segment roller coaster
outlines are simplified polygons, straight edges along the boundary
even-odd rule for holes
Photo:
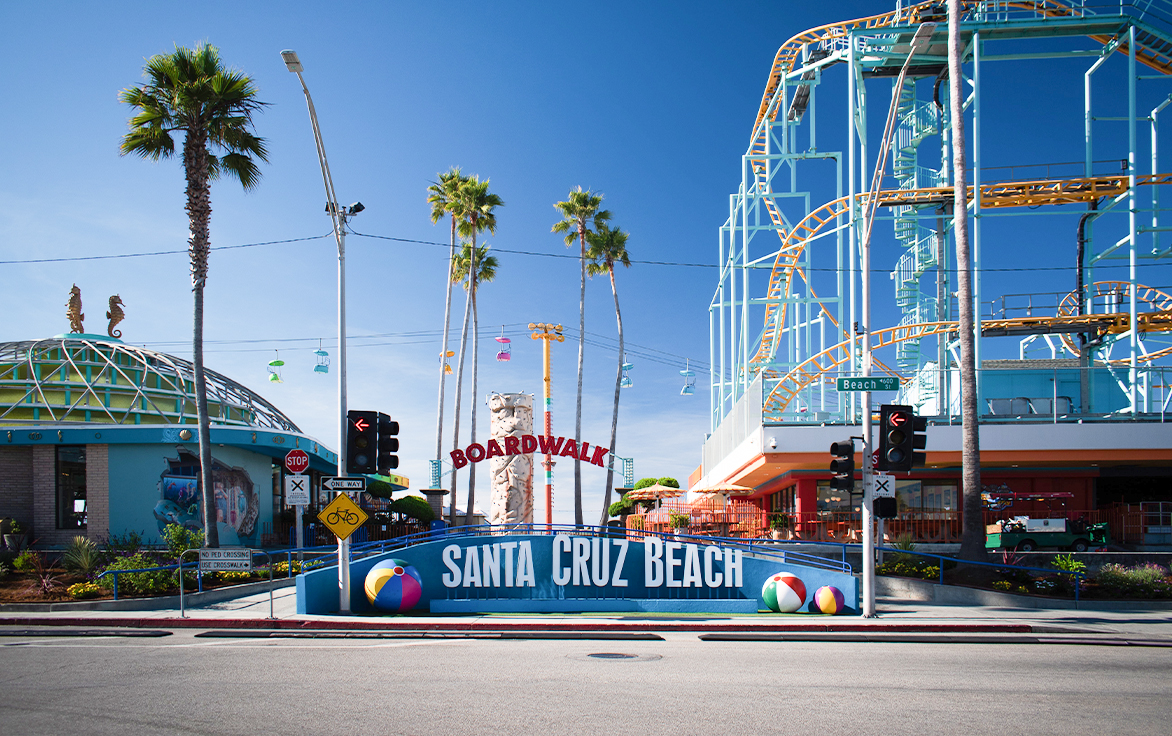
[[[886,400],[915,405],[922,414],[944,418],[959,415],[956,267],[948,252],[952,218],[950,114],[947,101],[947,22],[941,2],[902,3],[889,13],[819,26],[786,40],[773,61],[741,168],[741,180],[719,233],[720,280],[710,305],[711,428],[714,435],[736,433],[749,415],[766,422],[856,423],[863,411],[859,395],[835,392],[835,378],[862,375],[861,334],[871,331],[875,371],[900,378],[900,391]],[[1172,101],[1172,6],[1165,2],[1094,2],[1039,0],[1031,2],[962,2],[965,110],[971,171],[968,175],[980,404],[983,413],[997,415],[1007,374],[994,375],[992,367],[1015,369],[1017,382],[1036,379],[1074,385],[1063,418],[1128,417],[1167,409],[1172,372],[1172,294],[1143,281],[1172,277],[1172,247],[1162,245],[1160,194],[1172,181],[1159,167],[1159,112]],[[1047,123],[998,118],[996,98],[984,99],[982,69],[1053,63],[1069,73],[1081,61],[1083,104],[1080,146],[1060,163],[1029,159],[1054,147],[1011,145],[1032,138],[1049,138]],[[893,252],[894,299],[873,309],[893,324],[881,329],[859,323],[863,209],[875,204],[892,234],[872,241],[873,263]],[[986,300],[1000,270],[1020,271],[1039,268],[1029,279],[1040,286],[1058,278],[1076,288],[1054,288],[1050,303],[1033,294],[1023,317]],[[879,101],[896,107],[890,160],[873,203],[866,191],[882,141],[868,129],[868,95],[879,93]],[[1077,245],[1077,266],[1034,261],[1038,237]],[[819,118],[816,93],[837,79],[838,67],[846,66],[846,105],[833,96]],[[937,23],[927,47],[909,61],[910,38],[923,23]],[[1055,81],[1030,90],[1039,111],[1052,116],[1045,99]],[[1040,235],[1057,214],[1066,217],[1058,235]],[[1029,353],[1044,342],[1049,360],[1029,360]],[[984,159],[1013,157],[1010,166],[984,167]],[[1140,151],[1140,124],[1150,128],[1150,145]],[[1005,225],[1014,214],[1033,216],[1025,226]],[[845,150],[822,150],[818,139],[841,143]],[[1150,170],[1140,172],[1139,155],[1150,154]],[[1013,360],[999,338],[1014,338]],[[1095,159],[1096,146],[1114,157]],[[1151,99],[1151,113],[1136,112]],[[1007,251],[1011,259],[991,265]]]

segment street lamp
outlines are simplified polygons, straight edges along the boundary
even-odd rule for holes
[[[918,27],[911,40],[906,60],[903,64],[893,90],[879,155],[863,213],[863,236],[861,252],[861,267],[863,314],[862,336],[863,348],[862,368],[864,377],[870,377],[872,368],[870,273],[870,252],[871,236],[885,165],[892,142],[900,92],[913,56],[926,48],[936,27],[934,22],[924,22]],[[863,391],[862,435],[864,439],[863,458],[863,482],[864,486],[862,510],[863,551],[862,580],[863,593],[862,610],[864,617],[873,617],[875,613],[874,577],[875,573],[875,538],[872,513],[873,487],[871,391]]]
[[[348,207],[338,205],[314,106],[310,93],[301,74],[304,68],[294,50],[285,50],[280,53],[289,71],[296,74],[301,84],[306,99],[327,198],[325,209],[330,216],[337,245],[338,263],[338,415],[339,424],[337,476],[346,476],[344,464],[347,453],[347,358],[345,293],[345,231],[348,220],[365,209],[359,201]],[[340,613],[350,613],[349,544],[348,540],[339,540],[338,548],[340,600]]]

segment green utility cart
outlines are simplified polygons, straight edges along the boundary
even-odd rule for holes
[[[1056,548],[1084,552],[1089,549],[1103,547],[1111,542],[1107,523],[1088,524],[1080,520],[1054,519],[1033,519],[1021,516],[987,526],[986,549],[1010,549],[1020,551],[1031,551],[1042,548]]]

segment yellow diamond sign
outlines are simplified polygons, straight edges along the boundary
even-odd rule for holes
[[[322,523],[341,540],[346,539],[370,517],[344,493],[338,493],[334,499],[318,513],[318,520]]]

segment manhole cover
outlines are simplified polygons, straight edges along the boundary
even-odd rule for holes
[[[637,659],[639,655],[623,653],[604,652],[600,653],[593,653],[586,655],[591,658],[602,659]]]
[[[662,655],[656,654],[644,654],[613,652],[597,652],[595,653],[586,653],[568,654],[568,658],[580,661],[611,661],[644,662],[656,661],[662,659]]]

